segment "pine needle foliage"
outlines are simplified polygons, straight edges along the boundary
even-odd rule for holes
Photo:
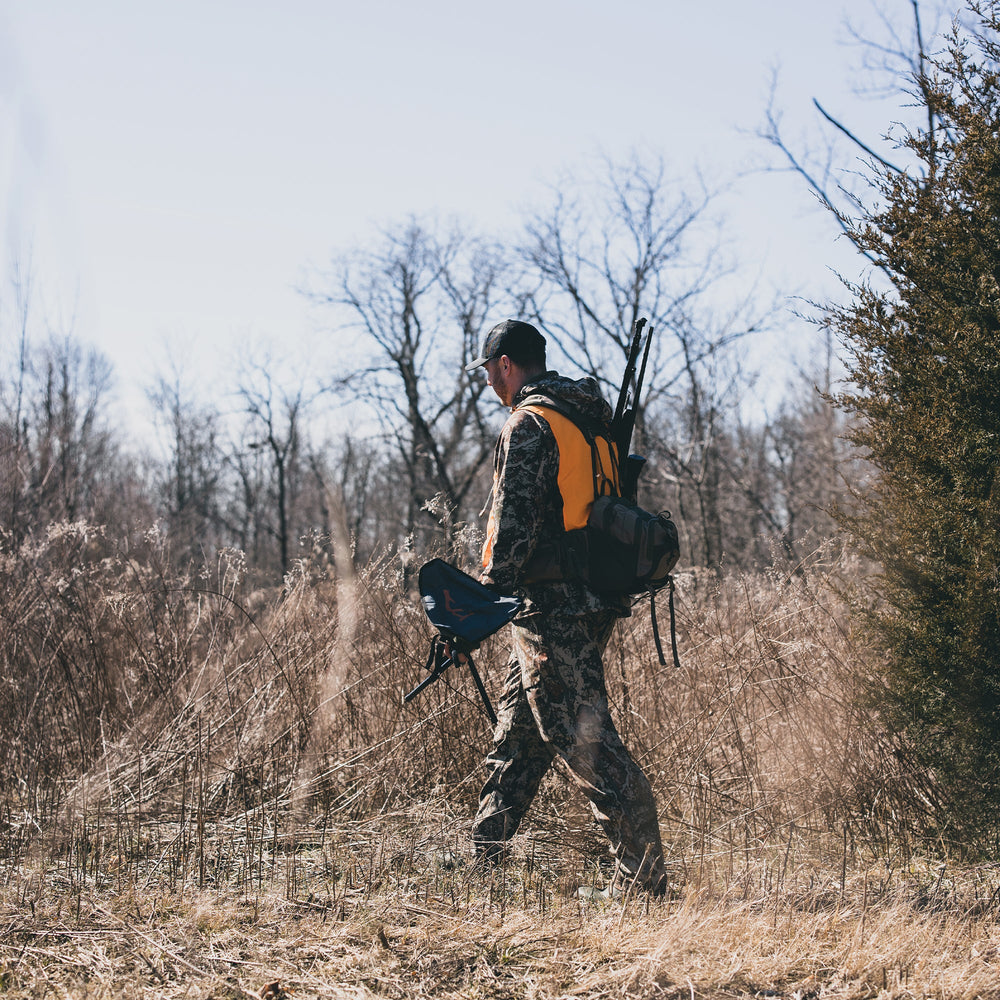
[[[835,402],[860,418],[850,436],[875,468],[855,511],[840,518],[881,566],[877,599],[867,607],[865,619],[885,656],[885,669],[871,684],[888,724],[902,734],[915,765],[932,774],[941,793],[935,834],[984,849],[997,837],[1000,800],[1000,394],[1000,2],[970,3],[971,28],[953,28],[943,52],[914,77],[912,94],[924,116],[924,126],[907,131],[898,152],[914,164],[903,170],[880,161],[869,167],[875,205],[846,223],[853,243],[878,266],[870,280],[851,286],[852,301],[827,313],[848,350],[850,382]]]

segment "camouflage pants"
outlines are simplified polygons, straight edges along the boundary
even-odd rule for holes
[[[636,879],[643,885],[654,886],[663,875],[663,858],[655,801],[648,780],[626,750],[610,716],[602,659],[616,617],[609,612],[575,617],[539,612],[513,626],[513,650],[499,708],[493,748],[486,761],[488,778],[481,793],[472,835],[479,854],[498,855],[502,843],[515,834],[535,795],[542,777],[558,755],[566,764],[573,781],[589,799],[594,816],[612,843],[623,877]]]

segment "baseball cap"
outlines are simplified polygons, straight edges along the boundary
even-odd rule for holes
[[[487,362],[506,354],[515,361],[544,353],[546,341],[542,334],[531,324],[518,320],[505,320],[492,328],[486,335],[483,346],[481,356],[465,366],[465,370],[470,371],[482,366]]]

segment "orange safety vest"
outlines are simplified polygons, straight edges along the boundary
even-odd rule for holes
[[[572,420],[553,408],[542,405],[529,404],[517,408],[532,412],[542,417],[548,424],[555,438],[559,455],[559,467],[557,483],[563,502],[563,523],[566,531],[584,527],[587,523],[592,505],[599,495],[620,495],[617,449],[606,437],[595,437],[593,448],[580,429]],[[491,559],[496,526],[491,508],[483,551],[483,567],[488,567]],[[497,485],[494,471],[494,491]]]

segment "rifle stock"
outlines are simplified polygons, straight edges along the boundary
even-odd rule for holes
[[[629,454],[620,466],[620,484],[622,497],[633,503],[637,503],[638,482],[643,468],[647,460],[643,455]]]

